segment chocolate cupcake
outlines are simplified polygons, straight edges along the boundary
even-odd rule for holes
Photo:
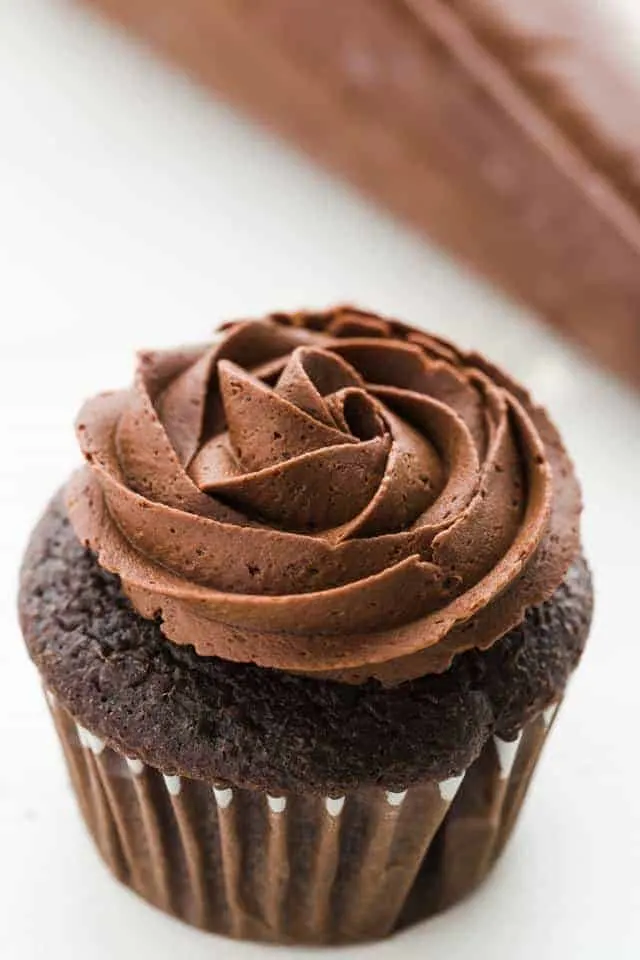
[[[96,396],[82,410],[76,428],[86,464],[52,501],[32,537],[21,573],[20,614],[27,646],[39,669],[83,815],[101,853],[116,876],[154,904],[197,926],[233,936],[288,943],[339,943],[378,938],[442,909],[468,893],[487,874],[511,832],[537,759],[588,634],[593,592],[579,537],[580,496],[573,467],[549,418],[516,383],[481,357],[394,321],[348,308],[227,324],[215,342],[192,349],[141,353],[132,390]]]

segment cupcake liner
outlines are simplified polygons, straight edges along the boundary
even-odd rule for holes
[[[493,737],[466,773],[438,783],[426,782],[399,792],[367,788],[342,796],[272,795],[223,783],[210,783],[164,774],[135,758],[122,756],[77,723],[50,693],[48,699],[82,814],[101,854],[115,876],[153,904],[191,924],[223,935],[279,943],[339,944],[380,938],[445,908],[471,891],[487,874],[511,833],[539,754],[557,710],[558,703],[524,727],[516,741],[509,743]]]

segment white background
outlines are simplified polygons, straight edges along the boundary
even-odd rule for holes
[[[350,299],[446,333],[466,346],[479,346],[525,381],[550,408],[565,433],[582,478],[585,496],[584,540],[595,571],[598,604],[591,644],[544,759],[513,846],[482,891],[461,907],[390,942],[346,952],[348,956],[513,960],[640,957],[640,835],[637,710],[640,670],[638,532],[640,528],[640,403],[576,356],[529,317],[450,265],[441,255],[243,121],[65,0],[0,0],[0,582],[3,595],[0,653],[0,955],[8,960],[93,960],[189,958],[257,959],[261,948],[212,938],[171,921],[113,883],[94,854],[75,809],[34,671],[24,653],[14,613],[17,564],[29,529],[48,497],[78,460],[71,424],[83,396],[128,382],[134,348],[201,339],[221,318]]]

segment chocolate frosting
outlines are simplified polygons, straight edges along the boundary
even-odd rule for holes
[[[456,653],[473,647],[485,649],[522,620],[526,609],[551,597],[578,552],[580,498],[571,463],[546,413],[532,403],[526,392],[482,358],[399,323],[348,307],[319,314],[280,315],[228,325],[216,342],[193,349],[141,353],[133,389],[100,395],[83,406],[76,429],[88,465],[73,477],[68,490],[68,510],[78,537],[94,550],[103,568],[118,574],[133,605],[144,617],[160,619],[165,636],[177,643],[193,645],[198,653],[350,682],[375,677],[390,684],[447,668]]]

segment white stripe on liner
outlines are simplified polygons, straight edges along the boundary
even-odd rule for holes
[[[285,810],[287,801],[286,797],[280,796],[275,796],[267,795],[267,800],[269,808],[271,811],[278,814],[283,812]]]
[[[542,716],[544,725],[547,730],[549,729],[552,723],[557,711],[559,707],[558,703],[552,704],[544,710]]]
[[[217,806],[222,809],[226,809],[231,804],[233,797],[233,793],[231,788],[222,788],[212,787]]]
[[[406,790],[400,792],[386,791],[386,799],[387,803],[393,807],[399,807],[403,802],[406,796],[407,792]]]
[[[88,748],[87,736],[87,731],[81,725],[76,723],[76,727],[78,738],[80,743],[82,747]]]
[[[325,803],[326,809],[330,816],[335,817],[339,816],[344,806],[345,800],[345,796],[335,798],[333,797],[325,797]]]
[[[181,790],[181,778],[178,776],[162,774],[168,792],[172,796],[176,796],[180,794]]]
[[[442,801],[449,803],[454,799],[464,778],[464,773],[461,775],[449,778],[438,783],[438,787]]]
[[[144,769],[144,763],[140,760],[136,758],[125,757],[126,764],[133,775],[138,776],[142,774]]]
[[[105,742],[93,734],[81,725],[76,722],[76,727],[79,740],[82,746],[90,750],[93,754],[97,756],[105,749]]]
[[[53,692],[49,690],[45,690],[45,695],[48,703],[51,708],[55,708],[57,702],[56,697]]]
[[[508,777],[512,769],[516,756],[522,735],[521,731],[513,741],[506,741],[494,735],[494,742],[496,749],[500,770],[500,776],[502,780]]]

